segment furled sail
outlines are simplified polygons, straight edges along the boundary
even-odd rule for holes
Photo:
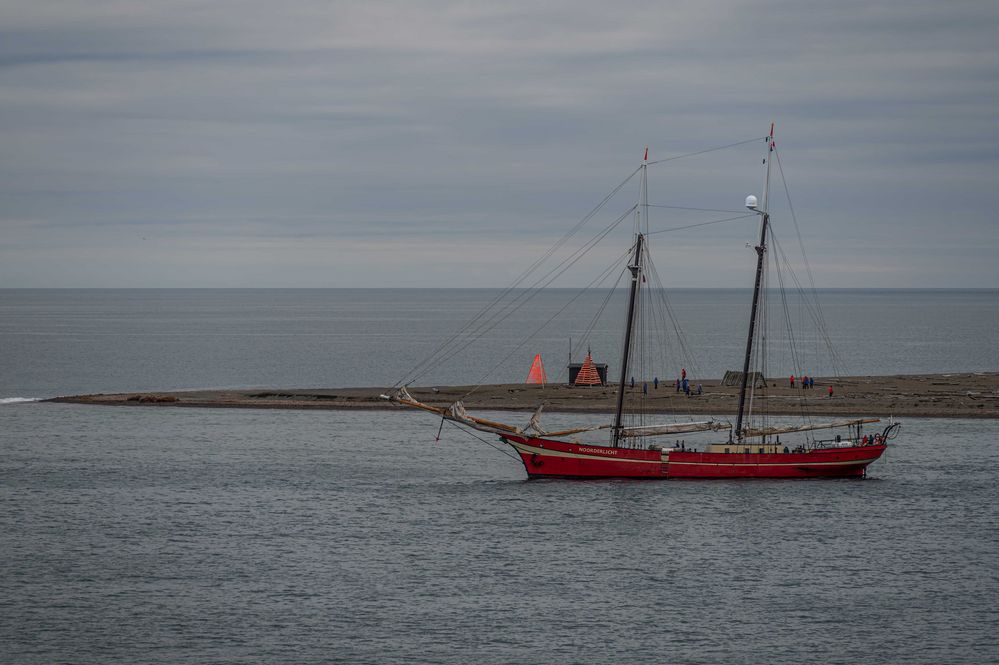
[[[460,401],[456,401],[448,408],[448,415],[452,420],[465,423],[470,425],[475,424],[470,418],[467,413],[462,402]]]
[[[798,426],[772,427],[755,429],[753,428],[743,428],[742,437],[751,437],[768,436],[772,435],[842,427],[855,426],[864,424],[880,422],[880,419],[858,419],[856,420],[846,420],[821,423],[809,424]]]
[[[533,431],[539,435],[544,436],[548,434],[542,427],[540,423],[540,419],[543,407],[543,405],[539,405],[532,416],[527,427],[526,426],[525,431]]]
[[[552,432],[548,432],[545,436],[554,437],[560,437],[578,433],[596,431],[610,428],[611,424],[588,426],[563,430]]]
[[[722,430],[731,428],[731,423],[720,421],[700,421],[694,422],[654,425],[622,428],[620,437],[638,437],[677,434],[683,433]]]

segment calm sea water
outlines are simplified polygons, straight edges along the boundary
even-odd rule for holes
[[[408,412],[305,412],[104,408],[7,401],[0,411],[0,661],[13,663],[98,662],[504,663],[717,662],[974,663],[994,661],[999,648],[998,424],[993,421],[907,420],[897,446],[861,481],[581,482],[527,481],[519,462],[450,428],[435,444],[437,422]],[[413,360],[480,303],[482,292],[238,291],[0,291],[0,396],[7,400],[87,391],[249,385],[325,386],[393,383],[401,361]],[[996,292],[928,292],[834,292],[822,294],[830,330],[847,336],[849,373],[999,370]],[[704,368],[742,343],[725,328],[744,292],[684,292],[672,299],[690,337],[718,347],[699,362]],[[551,357],[564,354],[566,342],[553,332]],[[520,380],[527,364],[517,361],[509,380]],[[552,414],[545,421],[557,426],[568,418]]]

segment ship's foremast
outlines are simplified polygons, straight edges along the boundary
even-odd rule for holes
[[[622,417],[624,398],[627,382],[630,348],[632,339],[634,318],[641,273],[641,260],[644,235],[638,232],[636,239],[635,251],[633,263],[627,267],[631,272],[631,285],[627,321],[622,353],[621,370],[613,430],[613,447],[619,447],[622,431]]]

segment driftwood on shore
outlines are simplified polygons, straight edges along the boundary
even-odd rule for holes
[[[970,417],[999,418],[999,372],[920,375],[868,376],[815,379],[815,389],[790,388],[787,379],[767,379],[766,398],[769,413],[775,414],[801,414],[803,405],[811,415],[875,416]],[[317,409],[386,409],[399,408],[379,397],[389,389],[376,388],[203,390],[82,395],[53,398],[52,402],[104,405],[175,407]],[[542,403],[549,412],[612,412],[617,387],[573,387],[562,385],[505,384],[474,387],[468,386],[409,387],[413,397],[429,405],[446,406],[460,399],[469,410],[504,410],[531,411]],[[732,414],[737,408],[738,387],[722,385],[721,380],[695,380],[692,387],[702,384],[704,394],[687,396],[676,391],[673,383],[637,384],[626,392],[626,402],[636,402],[645,395],[647,409],[669,414]],[[828,387],[834,388],[830,398]]]

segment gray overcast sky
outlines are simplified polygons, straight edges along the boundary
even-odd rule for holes
[[[782,163],[818,286],[839,287],[999,287],[999,2],[693,1],[689,2],[406,2],[3,0],[0,4],[0,287],[357,286],[504,286],[638,165],[647,143],[651,160],[764,135],[774,120]],[[650,169],[650,201],[660,204],[739,209],[746,193],[759,193],[765,145],[761,143]],[[657,250],[665,281],[676,286],[749,286],[754,255],[744,247],[756,229],[737,225],[663,236]],[[655,223],[672,226],[719,217],[657,208]],[[782,236],[794,247],[793,227]]]

